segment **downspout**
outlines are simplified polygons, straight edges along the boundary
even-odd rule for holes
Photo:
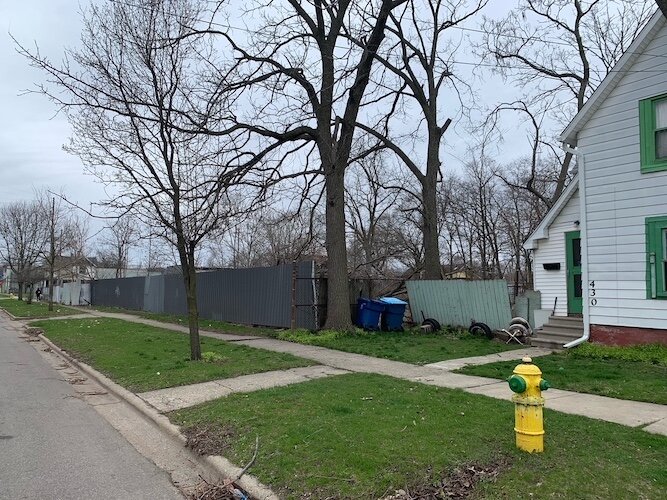
[[[564,142],[562,147],[565,152],[577,157],[577,165],[579,177],[579,184],[580,222],[581,243],[582,275],[582,291],[583,313],[583,336],[564,345],[563,348],[571,348],[588,341],[590,336],[590,315],[589,308],[590,304],[586,293],[584,295],[584,290],[588,291],[588,248],[586,235],[587,229],[587,212],[585,196],[586,190],[586,172],[583,152],[577,148],[573,148]]]

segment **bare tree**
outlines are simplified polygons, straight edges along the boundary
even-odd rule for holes
[[[303,169],[280,174],[291,176],[307,174],[323,178],[326,194],[325,210],[328,269],[327,315],[325,327],[335,329],[351,329],[347,267],[348,261],[345,234],[345,172],[348,166],[358,117],[369,81],[375,54],[383,41],[387,20],[391,11],[408,0],[341,0],[337,2],[287,0],[280,2],[258,3],[252,11],[264,21],[250,35],[232,36],[233,29],[205,30],[222,36],[229,45],[238,63],[239,87],[260,91],[251,93],[256,112],[251,122],[238,125],[269,140],[294,142],[295,146],[288,153],[308,151],[302,159]],[[346,42],[345,34],[352,32],[362,42],[360,47]],[[310,159],[314,151],[316,159]]]
[[[54,293],[56,278],[56,273],[66,266],[71,266],[71,259],[64,261],[62,257],[66,254],[71,253],[83,244],[82,231],[76,227],[79,221],[77,217],[73,216],[63,202],[63,196],[56,196],[45,190],[36,192],[37,200],[40,206],[40,216],[47,223],[48,242],[42,250],[41,256],[48,273],[48,310],[53,311]],[[78,244],[75,240],[80,240]]]
[[[505,182],[501,189],[503,208],[500,214],[500,231],[505,242],[508,255],[508,264],[514,284],[514,298],[519,294],[521,284],[525,288],[529,288],[532,283],[532,268],[531,253],[523,248],[523,243],[536,228],[548,210],[549,206],[545,201],[550,199],[549,190],[553,188],[553,183],[541,174],[539,166],[535,174],[532,159],[526,158],[502,167],[502,177]],[[527,196],[525,191],[521,186],[525,185],[525,177],[534,176],[532,188],[538,192],[541,196]]]
[[[483,29],[486,33],[478,51],[483,60],[494,63],[503,75],[530,92],[518,106],[510,105],[501,108],[519,111],[537,127],[534,144],[543,144],[540,136],[549,136],[543,128],[542,114],[547,114],[562,127],[579,111],[602,79],[610,70],[647,21],[653,10],[649,2],[637,2],[633,0],[611,0],[603,3],[598,0],[523,0],[502,20],[484,20]],[[558,156],[560,165],[554,190],[548,204],[553,204],[565,188],[572,159],[572,153],[562,153],[549,145],[551,154]],[[535,196],[539,195],[531,185],[532,175],[524,187]]]
[[[104,258],[105,263],[115,269],[115,278],[121,278],[125,276],[128,265],[129,256],[129,252],[132,246],[136,244],[140,236],[138,226],[131,216],[127,215],[118,219],[105,227],[105,234],[100,241],[100,249],[98,249],[98,255]]]
[[[21,201],[4,204],[0,209],[0,256],[7,264],[15,276],[18,284],[18,299],[22,301],[27,287],[29,303],[32,298],[32,285],[38,278],[36,267],[43,250],[48,240],[48,227],[40,209],[38,201]]]
[[[195,0],[165,0],[156,2],[111,2],[91,5],[83,15],[82,48],[67,50],[63,64],[57,67],[37,52],[19,49],[32,63],[50,76],[49,85],[38,88],[67,114],[73,129],[73,137],[67,149],[81,158],[88,169],[107,185],[116,187],[119,195],[102,203],[120,215],[128,213],[153,230],[153,234],[170,242],[178,252],[186,291],[191,360],[201,359],[196,288],[196,260],[199,244],[230,215],[229,192],[261,158],[261,153],[249,152],[247,134],[241,130],[215,135],[204,135],[187,131],[195,121],[205,129],[214,118],[218,124],[228,113],[229,97],[224,82],[216,82],[217,91],[212,97],[208,92],[208,74],[216,59],[215,50],[205,34],[192,35],[191,27],[200,19],[202,2]]]
[[[379,123],[369,125],[359,124],[360,128],[396,154],[414,176],[420,185],[419,193],[421,220],[419,225],[423,234],[424,264],[424,278],[429,279],[441,279],[441,267],[438,237],[437,182],[442,178],[441,167],[441,150],[443,137],[461,106],[462,92],[467,89],[467,84],[455,75],[453,57],[459,47],[448,37],[453,28],[474,16],[486,5],[487,0],[416,0],[407,3],[391,15],[387,30],[391,35],[391,45],[376,56],[386,71],[381,80],[380,87],[389,89],[385,97],[386,111]],[[398,113],[398,109],[415,104],[419,114],[416,127],[407,138],[397,134],[396,129],[404,129],[406,118],[411,112]],[[425,135],[424,152],[418,151],[414,154],[415,137]],[[444,94],[448,87],[455,92],[448,101]]]
[[[350,270],[353,277],[366,279],[366,289],[364,293],[368,296],[374,296],[376,285],[373,279],[384,278],[389,272],[388,266],[391,259],[397,256],[400,249],[397,223],[394,219],[396,203],[401,193],[398,189],[385,187],[398,183],[395,174],[385,160],[386,155],[376,151],[376,153],[364,156],[353,164],[349,170],[348,175],[346,199],[347,215],[346,219],[349,235]]]
[[[302,207],[300,211],[276,210],[262,215],[260,234],[263,240],[263,264],[268,265],[276,265],[294,262],[305,256],[313,256],[324,252],[322,243],[324,239],[322,217],[317,212],[312,213],[313,207]]]

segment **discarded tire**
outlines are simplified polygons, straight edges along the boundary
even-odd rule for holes
[[[431,331],[434,332],[440,331],[441,327],[440,323],[436,320],[432,318],[428,318],[423,320],[422,325],[428,325],[431,327]]]
[[[521,324],[514,324],[509,326],[509,331],[513,333],[518,337],[523,337],[528,336],[528,328]]]
[[[473,322],[469,328],[469,333],[473,335],[485,336],[489,339],[493,339],[494,335],[490,327],[482,322]]]
[[[510,323],[510,327],[513,325],[521,325],[527,329],[527,335],[532,335],[532,329],[528,321],[525,319],[521,317],[516,317],[512,319]]]

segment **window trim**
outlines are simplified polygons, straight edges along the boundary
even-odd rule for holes
[[[645,218],[646,238],[646,273],[647,295],[647,299],[667,299],[667,287],[665,281],[665,272],[664,265],[658,267],[658,263],[664,262],[666,259],[662,232],[667,229],[667,216],[659,216]]]
[[[655,123],[655,102],[663,100],[667,100],[667,93],[661,95],[639,101],[640,142],[640,164],[642,173],[648,173],[667,170],[667,159],[657,159],[655,152],[655,134],[656,130]]]

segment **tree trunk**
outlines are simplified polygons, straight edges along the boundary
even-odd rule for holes
[[[50,259],[49,266],[49,299],[48,310],[53,312],[53,299],[54,277],[54,270],[56,254],[55,247],[55,198],[52,198],[51,214],[50,229],[50,248],[49,255]]]
[[[438,280],[442,278],[439,245],[437,193],[437,180],[441,164],[439,154],[442,135],[449,125],[449,119],[442,130],[436,125],[437,113],[433,112],[427,119],[428,123],[428,136],[426,173],[421,180],[422,188],[422,225],[424,256],[424,279]],[[434,100],[433,105],[437,108]]]
[[[201,348],[199,335],[198,316],[198,308],[196,290],[196,273],[192,270],[192,276],[189,280],[187,292],[188,316],[188,321],[190,341],[191,360],[201,360]]]
[[[422,214],[424,258],[424,279],[431,280],[436,280],[441,279],[441,272],[440,255],[438,241],[437,203],[436,188],[436,181],[435,176],[427,175],[424,179],[422,187],[422,197],[423,201]]]
[[[325,176],[326,200],[326,244],[328,264],[327,301],[327,314],[324,329],[348,330],[352,329],[348,280],[347,271],[347,253],[345,229],[345,212],[344,197],[345,193],[344,178],[344,168],[338,168]]]
[[[177,247],[181,263],[181,269],[186,292],[186,299],[190,344],[191,360],[196,361],[201,360],[201,349],[199,333],[196,281],[195,246],[192,242],[187,242],[180,234],[177,238]]]
[[[52,312],[54,308],[53,304],[54,286],[54,270],[53,265],[49,265],[49,289],[48,306],[48,310]]]
[[[188,318],[191,358],[192,361],[197,361],[201,359],[201,350],[199,334],[198,315],[198,309],[196,289],[196,269],[187,262],[183,269],[184,285],[185,283]]]

